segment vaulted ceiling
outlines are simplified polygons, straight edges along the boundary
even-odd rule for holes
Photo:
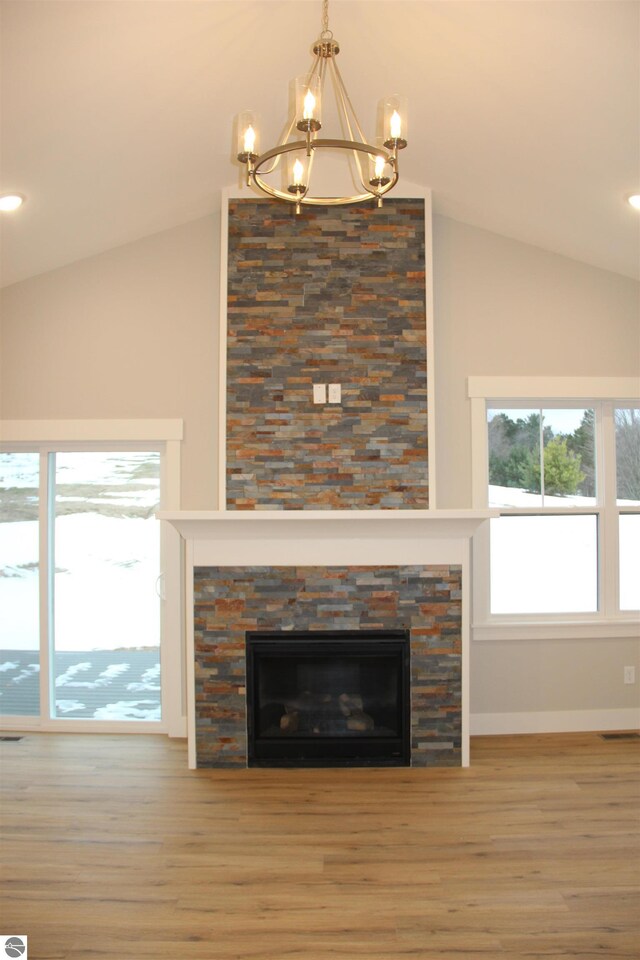
[[[275,140],[285,121],[289,80],[309,68],[311,44],[320,30],[321,0],[4,0],[2,7],[2,125],[0,191],[18,191],[28,198],[20,213],[3,215],[2,260],[4,284],[14,282],[205,215],[217,208],[220,188],[240,183],[231,132],[234,113],[251,106],[261,114],[265,149],[269,131]],[[640,216],[625,203],[625,194],[640,192],[640,4],[615,0],[470,0],[330,0],[330,25],[341,46],[339,66],[365,131],[373,130],[376,102],[388,92],[402,92],[410,98],[409,148],[401,155],[403,175],[416,184],[432,188],[435,212],[628,276],[638,276],[640,265]]]

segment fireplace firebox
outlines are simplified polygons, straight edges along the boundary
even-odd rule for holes
[[[408,630],[361,630],[357,631],[249,632],[246,637],[248,757],[249,766],[405,766],[410,764],[410,642]]]

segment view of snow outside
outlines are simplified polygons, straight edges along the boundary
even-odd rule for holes
[[[593,411],[582,409],[561,409],[517,408],[488,410],[490,474],[488,492],[489,506],[521,509],[588,508],[596,505],[595,440]],[[491,522],[490,551],[491,573],[491,613],[512,615],[597,612],[598,606],[598,518],[594,515],[505,516]],[[620,610],[626,611],[640,610],[640,514],[621,514],[619,529]],[[640,418],[631,420],[633,476],[620,479],[622,443],[618,443],[618,491],[637,490],[640,460]],[[618,497],[617,503],[620,508],[640,508],[640,497],[631,499]],[[553,461],[546,455],[550,444],[555,448]],[[540,437],[545,454],[540,466]],[[565,492],[543,493],[549,488]],[[507,483],[491,482],[497,478]]]
[[[105,453],[56,453],[55,490],[54,683],[61,696],[56,698],[56,715],[101,719],[160,719],[160,673],[159,654],[160,616],[157,583],[159,571],[159,523],[154,517],[159,495],[159,454],[147,452]],[[0,650],[0,713],[9,714],[8,702],[21,713],[38,713],[39,629],[38,604],[38,483],[39,455],[31,453],[0,454]]]
[[[491,564],[491,611],[496,614],[589,613],[598,610],[597,541],[597,518],[592,515],[571,516],[527,516],[503,517],[491,520],[490,552]]]

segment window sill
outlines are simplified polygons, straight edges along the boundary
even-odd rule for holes
[[[615,619],[555,620],[523,621],[507,621],[479,624],[474,624],[472,628],[472,641],[544,640],[581,639],[640,639],[640,620],[633,617]]]

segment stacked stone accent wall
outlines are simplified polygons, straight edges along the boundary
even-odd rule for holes
[[[461,567],[457,566],[426,566],[282,567],[198,567],[194,575],[197,764],[204,767],[244,767],[247,763],[245,633],[254,630],[337,630],[410,628],[411,643],[411,762],[413,766],[458,766],[461,762]]]
[[[253,200],[230,200],[228,248],[227,509],[397,509],[428,508],[427,389],[425,282],[425,215],[423,199],[386,200],[382,209],[363,204],[344,208],[304,208],[299,216],[283,203]],[[312,384],[342,384],[342,405],[313,405]]]

